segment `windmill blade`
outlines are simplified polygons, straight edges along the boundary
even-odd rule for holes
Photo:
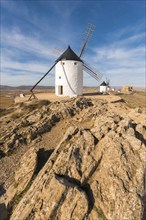
[[[102,77],[102,75],[98,75],[100,74],[94,72],[88,68],[84,66],[84,70],[88,73],[94,77],[92,78],[94,78],[98,81],[100,81]]]
[[[63,50],[59,48],[55,47],[57,48],[54,48],[53,53],[58,56],[60,56],[63,52]]]
[[[83,65],[85,65],[89,70],[90,68],[90,72],[91,71],[99,76],[99,78],[102,78],[103,75],[100,71],[93,67],[89,66],[89,64],[87,62],[83,61],[84,62]]]
[[[36,97],[33,92],[34,88],[43,80],[54,67],[56,64],[56,63],[47,71],[49,72],[45,73],[43,77],[30,89],[31,95],[28,100],[31,100],[31,97],[37,98]]]
[[[98,81],[99,81],[97,77],[90,71],[85,67],[83,65],[83,70],[91,76]]]
[[[79,57],[83,56],[83,54],[84,54],[89,42],[89,41],[91,38],[93,34],[93,32],[95,29],[95,25],[88,23],[86,30],[84,34],[83,40],[81,48],[79,55]]]
[[[110,79],[107,79],[106,77],[106,83],[109,87]]]
[[[84,62],[83,67],[84,70],[90,75],[98,81],[100,81],[103,75],[101,74],[103,73],[101,73],[97,70],[95,68],[91,68],[88,64]]]

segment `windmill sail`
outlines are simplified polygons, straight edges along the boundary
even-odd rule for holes
[[[57,48],[54,48],[53,53],[58,56],[60,56],[63,52],[63,50],[59,48],[55,47]]]
[[[85,32],[83,39],[83,41],[79,55],[79,57],[82,57],[85,52],[86,49],[88,45],[89,41],[91,38],[93,34],[93,32],[95,29],[95,25],[88,23],[88,25]]]
[[[91,68],[85,61],[83,64],[83,70],[89,74],[91,76],[98,81],[100,81],[102,77],[102,73],[101,73],[97,70],[95,68]]]
[[[110,80],[106,78],[106,83],[108,87],[110,83]]]

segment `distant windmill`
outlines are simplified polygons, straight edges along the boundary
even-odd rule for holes
[[[110,86],[109,83],[110,85],[110,80],[106,78],[106,81],[103,81],[100,85],[100,91],[101,93],[105,93],[109,90]]]
[[[95,27],[93,24],[88,24],[84,37],[81,49],[79,55],[79,57],[69,46],[67,49],[55,62],[53,65],[43,77],[30,89],[31,95],[29,99],[29,101],[32,97],[36,98],[36,97],[33,92],[34,88],[49,74],[54,67],[55,67],[55,94],[58,96],[73,96],[82,95],[83,91],[83,70],[85,71],[91,76],[98,81],[102,78],[102,74],[97,70],[94,68],[92,68],[83,60],[80,58],[83,56],[94,31]]]

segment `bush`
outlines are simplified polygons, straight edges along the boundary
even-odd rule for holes
[[[7,110],[5,109],[1,109],[0,107],[0,116],[2,116],[6,114],[7,112]]]
[[[22,113],[14,113],[11,115],[11,119],[15,119],[14,120],[22,116],[24,114]]]
[[[28,105],[23,106],[23,109],[31,111],[33,111],[33,110],[41,108],[42,106],[46,106],[50,104],[51,102],[48,100],[41,100],[39,101],[35,101],[32,103]]]
[[[51,102],[48,100],[40,100],[38,103],[38,105],[42,107],[44,105],[49,105]]]

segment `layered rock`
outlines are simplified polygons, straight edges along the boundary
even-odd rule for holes
[[[124,120],[115,115],[112,115],[112,123],[105,124],[109,129],[105,129],[104,136],[99,138],[98,133],[103,132],[98,130],[98,118],[95,122],[95,128],[90,131],[74,127],[70,127],[62,141],[49,159],[45,166],[38,175],[31,187],[25,195],[14,211],[11,217],[12,220],[21,219],[93,219],[140,219],[142,212],[142,203],[140,197],[143,192],[143,184],[145,156],[145,147],[141,140],[137,139],[134,135],[135,130],[131,127],[133,123],[128,119]],[[97,128],[98,132],[96,135],[96,129]],[[130,132],[132,128],[134,132]]]
[[[24,145],[30,144],[34,140],[41,137],[41,135],[45,133],[50,131],[53,126],[58,122],[63,119],[72,117],[77,114],[84,109],[93,106],[93,104],[91,100],[83,98],[79,98],[77,99],[73,99],[69,101],[65,101],[61,103],[60,102],[48,103],[48,105],[39,107],[39,102],[29,105],[19,105],[20,109],[16,109],[15,113],[11,113],[11,114],[2,118],[3,123],[0,129],[0,139],[1,137],[0,146],[0,157],[7,155],[11,153],[16,149]]]
[[[37,219],[44,220],[48,219],[53,220],[82,219],[97,220],[105,219],[120,220],[139,220],[144,216],[142,200],[144,193],[144,176],[146,152],[146,130],[144,125],[133,120],[126,114],[117,114],[113,109],[118,107],[118,103],[108,103],[103,100],[94,100],[82,98],[77,98],[69,101],[50,103],[42,107],[38,110],[34,109],[30,112],[27,112],[21,120],[19,119],[14,122],[9,122],[10,132],[3,134],[3,141],[6,140],[1,149],[6,154],[12,149],[28,146],[25,154],[20,160],[14,173],[14,181],[2,197],[0,208],[5,206],[5,211],[1,218],[7,218],[13,220],[30,220]],[[64,121],[67,125],[68,129],[58,145],[54,147],[54,151],[49,149],[44,149],[41,140],[44,134],[48,134],[59,123]],[[39,148],[36,146],[37,140],[40,144]],[[123,109],[126,108],[123,103]],[[15,135],[13,131],[16,131]]]

